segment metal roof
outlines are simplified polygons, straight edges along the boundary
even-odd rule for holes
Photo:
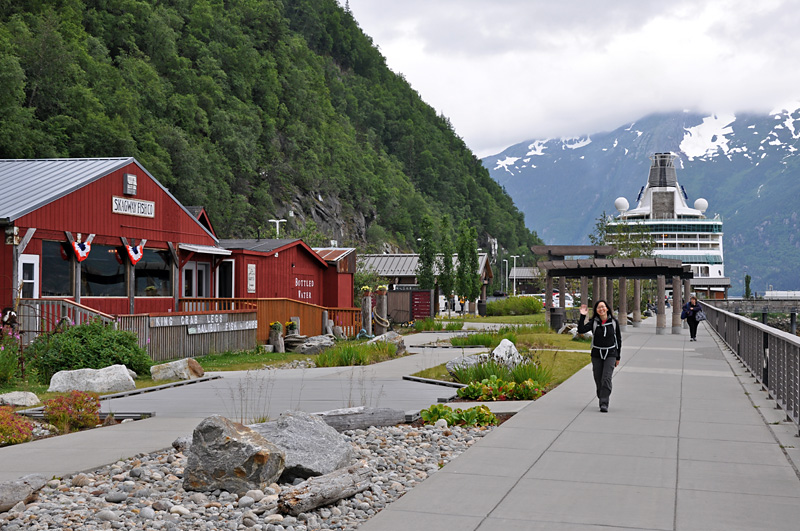
[[[270,252],[300,240],[296,239],[224,239],[220,240],[220,246],[226,249],[231,249],[264,252]]]
[[[151,179],[212,238],[217,241],[216,236],[204,226],[174,196],[133,157],[114,157],[112,158],[65,158],[43,159],[0,159],[0,221],[11,222],[104,177],[109,174],[130,164],[134,164]]]
[[[0,159],[0,219],[13,221],[106,175],[136,161],[132,156],[113,158],[62,159]]]
[[[372,255],[359,255],[358,260],[359,268],[363,270],[371,270],[380,276],[389,277],[413,277],[417,275],[417,269],[419,261],[419,254],[374,254]],[[486,269],[490,269],[488,266],[488,255],[485,253],[479,253],[479,271],[482,275]],[[434,265],[434,275],[439,275],[438,263],[439,255],[437,255],[437,259]],[[458,262],[458,258],[455,253],[452,258],[454,270],[457,266]]]
[[[334,262],[338,261],[347,256],[356,250],[355,248],[340,248],[312,248],[323,260],[327,261]]]
[[[532,267],[512,267],[509,274],[509,278],[514,278],[518,280],[536,279],[540,276],[538,268]]]
[[[228,256],[232,254],[232,250],[225,249],[220,247],[179,243],[179,248],[183,250],[205,254],[210,254]]]

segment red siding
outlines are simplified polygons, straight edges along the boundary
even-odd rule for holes
[[[214,245],[214,239],[206,233],[193,217],[185,211],[154,181],[137,164],[131,164],[42,207],[18,219],[16,223],[22,234],[27,227],[37,227],[36,238],[43,238],[44,232],[53,231],[60,235],[59,240],[64,240],[64,230],[85,235],[96,233],[95,244],[120,245],[120,236],[138,240],[143,238],[148,240],[148,247],[166,248],[166,241],[206,245]],[[155,218],[149,218],[112,213],[112,196],[125,197],[123,193],[123,176],[127,173],[137,174],[138,186],[136,200],[155,202]]]
[[[325,266],[301,245],[299,244],[278,251],[278,258],[273,253],[262,253],[250,251],[234,250],[232,256],[236,260],[235,271],[236,278],[235,283],[236,297],[247,298],[287,298],[318,305],[323,305],[322,295]],[[256,293],[248,293],[248,264],[256,264]]]
[[[12,306],[16,291],[12,288],[13,262],[13,247],[5,244],[4,239],[0,251],[0,309]],[[4,234],[0,234],[0,237],[6,238]]]

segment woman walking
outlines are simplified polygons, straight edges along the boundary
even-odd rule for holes
[[[595,303],[592,316],[588,323],[584,321],[588,313],[587,305],[581,305],[578,326],[578,333],[582,334],[592,330],[592,345],[591,356],[594,378],[601,412],[608,412],[610,395],[612,390],[612,379],[614,368],[619,365],[622,341],[619,323],[613,316],[605,301],[600,300]]]
[[[682,313],[682,318],[686,320],[690,330],[690,341],[697,341],[696,337],[698,325],[697,315],[702,309],[698,302],[696,297],[692,296],[688,302],[683,306]]]

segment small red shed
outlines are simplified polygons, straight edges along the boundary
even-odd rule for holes
[[[356,269],[356,248],[349,248],[328,247],[330,248],[316,248],[312,249],[330,266],[325,272],[323,301],[323,305],[327,307],[342,308],[348,308],[353,307],[354,299],[354,276]]]
[[[287,298],[322,306],[324,277],[329,265],[304,242],[298,239],[222,239],[219,244],[224,248],[231,251],[231,258],[235,261],[234,283],[234,298]]]

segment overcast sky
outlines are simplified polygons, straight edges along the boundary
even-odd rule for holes
[[[349,0],[350,9],[363,31],[373,39],[393,71],[401,73],[426,102],[450,119],[456,131],[479,157],[496,154],[508,146],[530,139],[560,137],[607,131],[656,111],[691,110],[712,112],[767,111],[800,98],[800,1],[790,0]]]

